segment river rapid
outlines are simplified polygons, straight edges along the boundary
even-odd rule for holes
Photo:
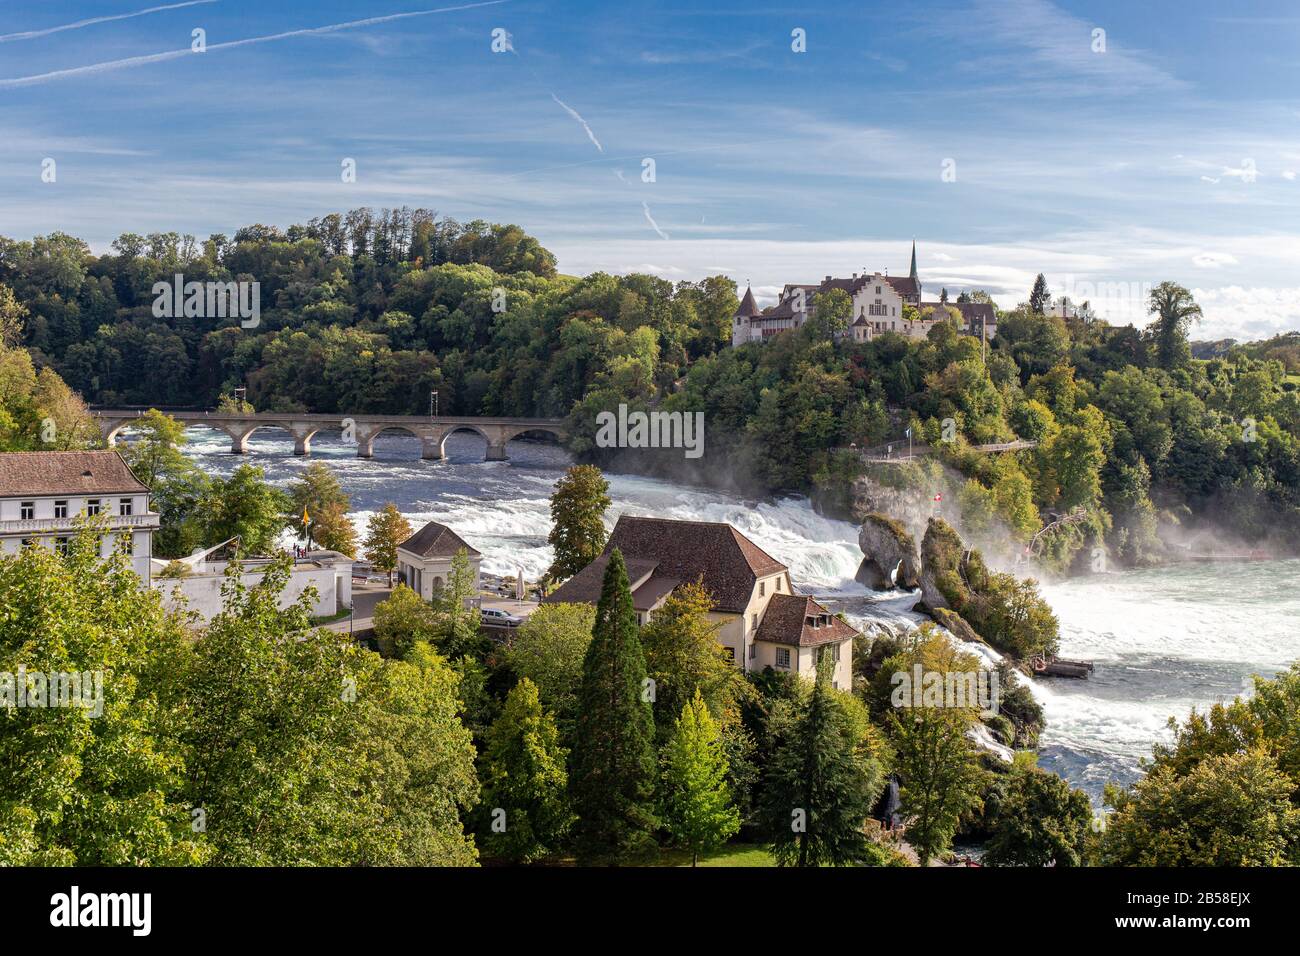
[[[1169,739],[1168,719],[1249,690],[1251,674],[1272,675],[1300,656],[1300,560],[1214,565],[1203,564],[1110,573],[1043,585],[1043,593],[1061,620],[1061,656],[1095,661],[1096,669],[1090,680],[1035,680],[1031,686],[1045,709],[1047,728],[1040,742],[1040,764],[1087,791],[1096,803],[1106,781],[1131,782],[1154,742]],[[377,437],[372,460],[358,459],[337,433],[323,432],[314,437],[311,458],[294,457],[288,433],[266,428],[252,435],[248,457],[229,455],[229,437],[199,428],[189,432],[188,452],[208,474],[227,475],[243,460],[264,468],[268,481],[283,488],[314,459],[330,464],[349,496],[359,529],[385,502],[394,502],[416,528],[429,519],[447,524],[483,554],[484,571],[538,577],[549,564],[549,496],[569,457],[557,447],[512,441],[507,462],[484,462],[484,441],[465,432],[448,438],[446,462],[421,461],[419,440],[395,433]],[[790,568],[795,585],[822,598],[864,630],[877,623],[912,626],[924,619],[910,610],[915,594],[878,598],[853,580],[861,558],[855,525],[818,515],[806,499],[759,501],[659,480],[610,474],[611,521],[624,514],[729,522]]]

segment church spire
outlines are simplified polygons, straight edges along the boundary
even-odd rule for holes
[[[913,240],[910,271],[910,278],[919,286],[919,280],[917,271],[916,250],[916,245],[915,240]]]

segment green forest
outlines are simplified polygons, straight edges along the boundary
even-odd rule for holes
[[[1045,315],[1045,280],[1015,309],[1001,312],[991,349],[943,322],[922,342],[887,333],[861,344],[834,337],[846,318],[839,292],[821,298],[815,320],[768,343],[729,347],[736,285],[723,275],[673,284],[650,275],[557,274],[555,257],[518,226],[444,220],[428,210],[400,209],[328,215],[285,229],[255,224],[226,235],[123,234],[99,257],[77,238],[59,232],[25,241],[0,238],[0,277],[8,345],[30,357],[31,374],[60,380],[91,404],[210,408],[239,386],[257,411],[425,414],[434,389],[443,414],[569,417],[578,460],[719,485],[752,494],[815,493],[828,508],[842,507],[852,483],[870,471],[850,449],[899,438],[908,427],[939,450],[941,463],[893,470],[886,480],[926,489],[941,481],[954,490],[967,534],[1019,547],[1055,515],[1084,509],[1088,520],[1054,537],[1045,553],[1062,568],[1102,544],[1121,563],[1161,561],[1163,528],[1226,530],[1236,544],[1293,552],[1300,528],[1300,333],[1247,345],[1190,342],[1201,311],[1183,287],[1163,281],[1150,293],[1150,324],[1143,328]],[[596,413],[619,405],[706,413],[704,459],[595,447]],[[243,329],[238,319],[155,318],[153,285],[180,273],[189,281],[257,281],[263,302],[258,326]],[[38,422],[25,364],[18,392],[27,408],[9,407],[7,447],[31,447]],[[1006,455],[972,455],[967,445],[1017,439],[1037,441],[1037,448]]]

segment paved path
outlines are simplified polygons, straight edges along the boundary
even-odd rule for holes
[[[356,633],[367,632],[373,629],[373,618],[375,606],[391,594],[391,590],[385,585],[353,583],[353,616],[323,625],[327,629],[339,632],[351,632]]]

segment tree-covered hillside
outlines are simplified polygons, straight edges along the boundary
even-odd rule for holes
[[[650,275],[557,275],[553,256],[517,226],[456,222],[406,209],[329,215],[283,231],[259,224],[202,241],[176,234],[122,235],[104,256],[62,232],[24,242],[0,238],[0,284],[13,292],[13,341],[92,403],[210,407],[238,385],[258,410],[425,414],[436,388],[441,413],[571,417],[574,453],[597,463],[712,482],[759,494],[846,487],[863,469],[846,448],[898,438],[908,426],[941,451],[957,486],[964,523],[1022,546],[1052,515],[1084,509],[1089,519],[1053,547],[1062,562],[1091,542],[1130,562],[1159,557],[1158,528],[1210,520],[1244,540],[1295,541],[1300,530],[1300,400],[1295,349],[1231,345],[1209,360],[1194,359],[1187,337],[1200,312],[1187,290],[1167,281],[1152,291],[1149,327],[1113,327],[1093,317],[1063,319],[1047,313],[1047,282],[1019,308],[1000,313],[991,349],[942,322],[921,342],[886,333],[861,344],[833,337],[847,314],[841,292],[818,297],[813,321],[764,343],[729,348],[737,288],[723,275],[675,285]],[[706,414],[705,458],[596,448],[596,414],[619,405]],[[187,281],[260,282],[260,322],[245,329],[238,318],[155,317],[153,287],[179,273]],[[1035,449],[996,456],[970,454],[967,444],[1035,440]],[[932,477],[901,471],[902,480],[924,486]]]

